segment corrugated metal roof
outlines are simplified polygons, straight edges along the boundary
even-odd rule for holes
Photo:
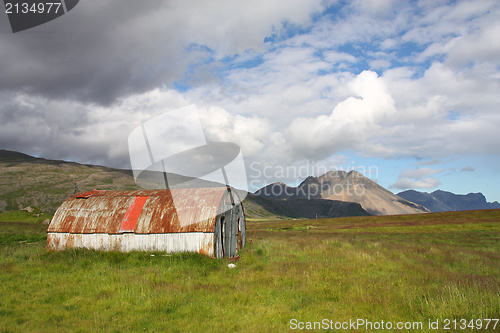
[[[93,191],[74,195],[65,201],[56,212],[48,228],[47,232],[80,233],[98,233],[117,234],[125,232],[134,232],[138,234],[150,234],[184,232],[214,232],[214,226],[223,196],[229,190],[225,187],[215,187],[213,188],[200,188],[161,190],[118,191]]]

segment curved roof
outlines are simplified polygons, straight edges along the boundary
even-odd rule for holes
[[[118,191],[94,191],[76,194],[66,200],[57,210],[48,228],[47,232],[76,233],[99,233],[118,234],[128,232],[143,234],[151,234],[181,232],[213,232],[217,216],[221,212],[221,203],[229,189],[225,187],[215,187],[213,188],[200,188],[161,190]]]

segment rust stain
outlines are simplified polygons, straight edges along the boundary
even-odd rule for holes
[[[228,259],[229,262],[235,262],[239,261],[240,257],[241,256],[237,255]]]
[[[222,187],[217,188],[159,190],[123,191],[93,191],[91,195],[85,192],[83,196],[78,194],[71,197],[62,204],[55,214],[48,228],[48,232],[93,233],[107,233],[112,234],[120,232],[121,224],[135,197],[149,197],[138,216],[134,232],[147,234],[154,233],[185,232],[213,232],[213,224],[216,218],[222,197],[227,190]],[[179,213],[188,217],[193,223],[184,226],[180,225],[178,217]]]
[[[199,253],[206,255],[211,257],[215,255],[214,250],[214,238],[212,237],[207,243],[203,244],[200,245],[202,245],[199,251]]]
[[[191,233],[209,233],[214,234],[216,222],[222,215],[228,215],[227,210],[236,207],[232,203],[233,198],[226,187],[216,187],[212,188],[199,188],[164,190],[114,191],[93,191],[76,194],[66,200],[56,212],[47,230],[48,234],[47,242],[50,249],[58,249],[74,247],[87,247],[104,249],[129,248],[148,246],[140,237],[149,237],[150,241],[163,243],[167,241],[155,238],[154,234]],[[245,230],[243,208],[235,192],[235,203],[239,207],[238,216],[242,221],[238,228],[238,233],[236,241],[238,250],[244,246]],[[209,256],[215,256],[216,250],[213,235],[210,239],[202,242],[197,247],[199,252]],[[181,241],[183,236],[179,235],[176,247],[185,242],[186,246],[194,246],[186,240]],[[125,243],[123,232],[132,233],[130,240]],[[50,234],[63,234],[61,239]]]

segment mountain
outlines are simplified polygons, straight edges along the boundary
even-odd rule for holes
[[[307,177],[298,187],[289,187],[282,183],[277,183],[271,184],[258,190],[256,194],[262,197],[270,199],[284,199],[333,200],[359,203],[369,214],[380,215],[415,214],[429,212],[425,207],[398,196],[356,171],[353,170],[349,172],[341,171],[331,171],[319,177]]]
[[[130,170],[124,170],[92,165],[86,165],[64,161],[43,159],[12,151],[0,150],[0,212],[19,209],[30,206],[39,208],[46,213],[53,214],[61,203],[76,192],[90,191],[94,189],[107,190],[135,190],[139,189]],[[249,194],[244,201],[245,213],[251,218],[303,218],[357,216],[370,215],[357,204],[324,200],[319,200],[313,204],[307,201],[299,200],[293,204],[282,202],[278,200],[270,200]],[[219,185],[214,183],[178,176],[169,175],[169,180],[174,183],[175,187],[207,187]],[[153,183],[164,177],[148,170],[143,177],[145,182],[149,180]],[[286,194],[290,189],[283,183],[281,190]]]
[[[423,192],[412,190],[408,190],[403,192],[398,193],[397,195],[408,200],[419,204],[427,208],[432,212],[439,212],[450,211],[449,207],[437,200],[433,198],[431,194]]]
[[[249,193],[244,202],[245,214],[251,218],[274,218],[278,217],[299,218],[330,218],[356,216],[367,216],[371,215],[361,207],[358,203],[319,199],[317,200],[310,200],[301,198],[283,199],[268,199]]]
[[[115,190],[132,190],[139,189],[136,185],[131,171],[92,165],[83,165],[78,163],[38,158],[12,151],[0,150],[0,212],[8,210],[15,210],[29,206],[40,208],[45,213],[53,214],[59,205],[67,198],[76,192],[90,191],[94,189]]]
[[[424,206],[428,208],[432,212],[457,211],[466,210],[489,209],[500,209],[500,203],[496,202],[487,202],[486,199],[482,193],[470,193],[466,195],[461,195],[441,190],[437,190],[431,193],[415,191],[416,190],[409,190],[398,193],[398,195],[406,199]]]

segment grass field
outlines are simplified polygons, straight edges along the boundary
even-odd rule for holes
[[[141,331],[176,332],[264,332],[287,331],[317,322],[325,329],[327,321],[331,331],[353,331],[335,329],[335,324],[363,319],[372,323],[391,323],[392,329],[378,330],[386,332],[395,331],[397,322],[422,323],[422,329],[404,329],[399,331],[465,332],[478,331],[500,331],[500,324],[490,320],[488,329],[484,330],[488,319],[500,319],[500,210],[380,217],[362,217],[316,220],[271,221],[255,220],[247,223],[247,238],[252,240],[241,252],[241,258],[234,269],[228,268],[226,259],[215,260],[197,254],[127,253],[69,250],[61,252],[47,252],[45,248],[45,226],[39,223],[0,222],[0,332],[68,332],[107,331],[118,332]],[[429,330],[429,321],[438,324],[438,330]],[[466,329],[460,329],[461,319],[466,319]],[[360,325],[357,331],[375,331]],[[471,329],[472,323],[477,329],[481,322],[482,330]]]

